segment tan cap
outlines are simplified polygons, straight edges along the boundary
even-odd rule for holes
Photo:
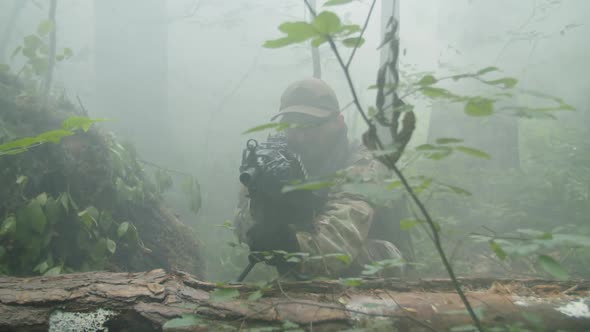
[[[314,78],[310,78],[294,82],[289,85],[281,97],[281,103],[279,113],[272,117],[271,120],[283,115],[291,113],[300,113],[322,118],[339,113],[340,109],[337,98],[332,88],[322,80]]]

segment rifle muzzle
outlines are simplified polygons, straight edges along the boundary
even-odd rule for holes
[[[253,167],[251,167],[242,172],[239,177],[240,182],[245,186],[248,187],[254,182],[258,174],[258,172],[257,168]]]

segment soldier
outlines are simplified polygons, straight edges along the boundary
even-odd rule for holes
[[[399,218],[394,219],[396,212],[403,204],[396,203],[381,204],[371,200],[368,196],[346,190],[341,182],[334,186],[315,191],[316,202],[301,203],[297,208],[307,213],[289,213],[283,217],[294,222],[288,225],[279,221],[262,224],[252,217],[246,189],[241,191],[239,205],[235,220],[235,230],[239,240],[248,244],[251,251],[276,250],[306,253],[311,257],[322,257],[319,259],[304,259],[301,263],[291,264],[274,261],[281,274],[291,270],[297,275],[335,277],[359,275],[365,264],[389,259],[412,260],[413,256],[409,234],[403,234],[399,228]],[[324,81],[317,79],[305,79],[291,84],[282,95],[279,113],[272,118],[291,125],[286,131],[287,148],[299,155],[309,175],[314,178],[326,178],[339,172],[339,179],[345,178],[367,183],[382,183],[388,171],[367,150],[348,141],[347,130],[335,93]],[[336,254],[344,254],[351,258],[349,262]],[[403,255],[396,245],[405,251]],[[396,271],[397,276],[401,269]]]

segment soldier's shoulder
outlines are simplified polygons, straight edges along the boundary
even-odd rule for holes
[[[359,142],[351,142],[349,146],[349,157],[347,171],[348,175],[363,173],[363,174],[370,173],[381,173],[386,170],[385,166],[375,158],[371,151]]]

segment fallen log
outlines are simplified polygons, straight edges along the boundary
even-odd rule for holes
[[[169,272],[160,269],[141,273],[90,272],[46,277],[17,278],[13,277],[0,278],[0,331],[59,331],[68,330],[100,331],[106,328],[110,331],[161,331],[185,330],[194,331],[268,330],[275,326],[278,330],[298,327],[305,330],[322,331],[341,330],[354,327],[379,327],[386,331],[446,331],[463,326],[462,332],[468,330],[469,318],[448,280],[426,280],[408,281],[389,279],[355,281],[355,288],[337,280],[301,282],[277,282],[261,287],[248,284],[222,285],[201,281],[189,274],[177,271]],[[462,279],[462,284],[486,327],[522,326],[533,329],[585,331],[590,330],[590,281],[573,281]]]

